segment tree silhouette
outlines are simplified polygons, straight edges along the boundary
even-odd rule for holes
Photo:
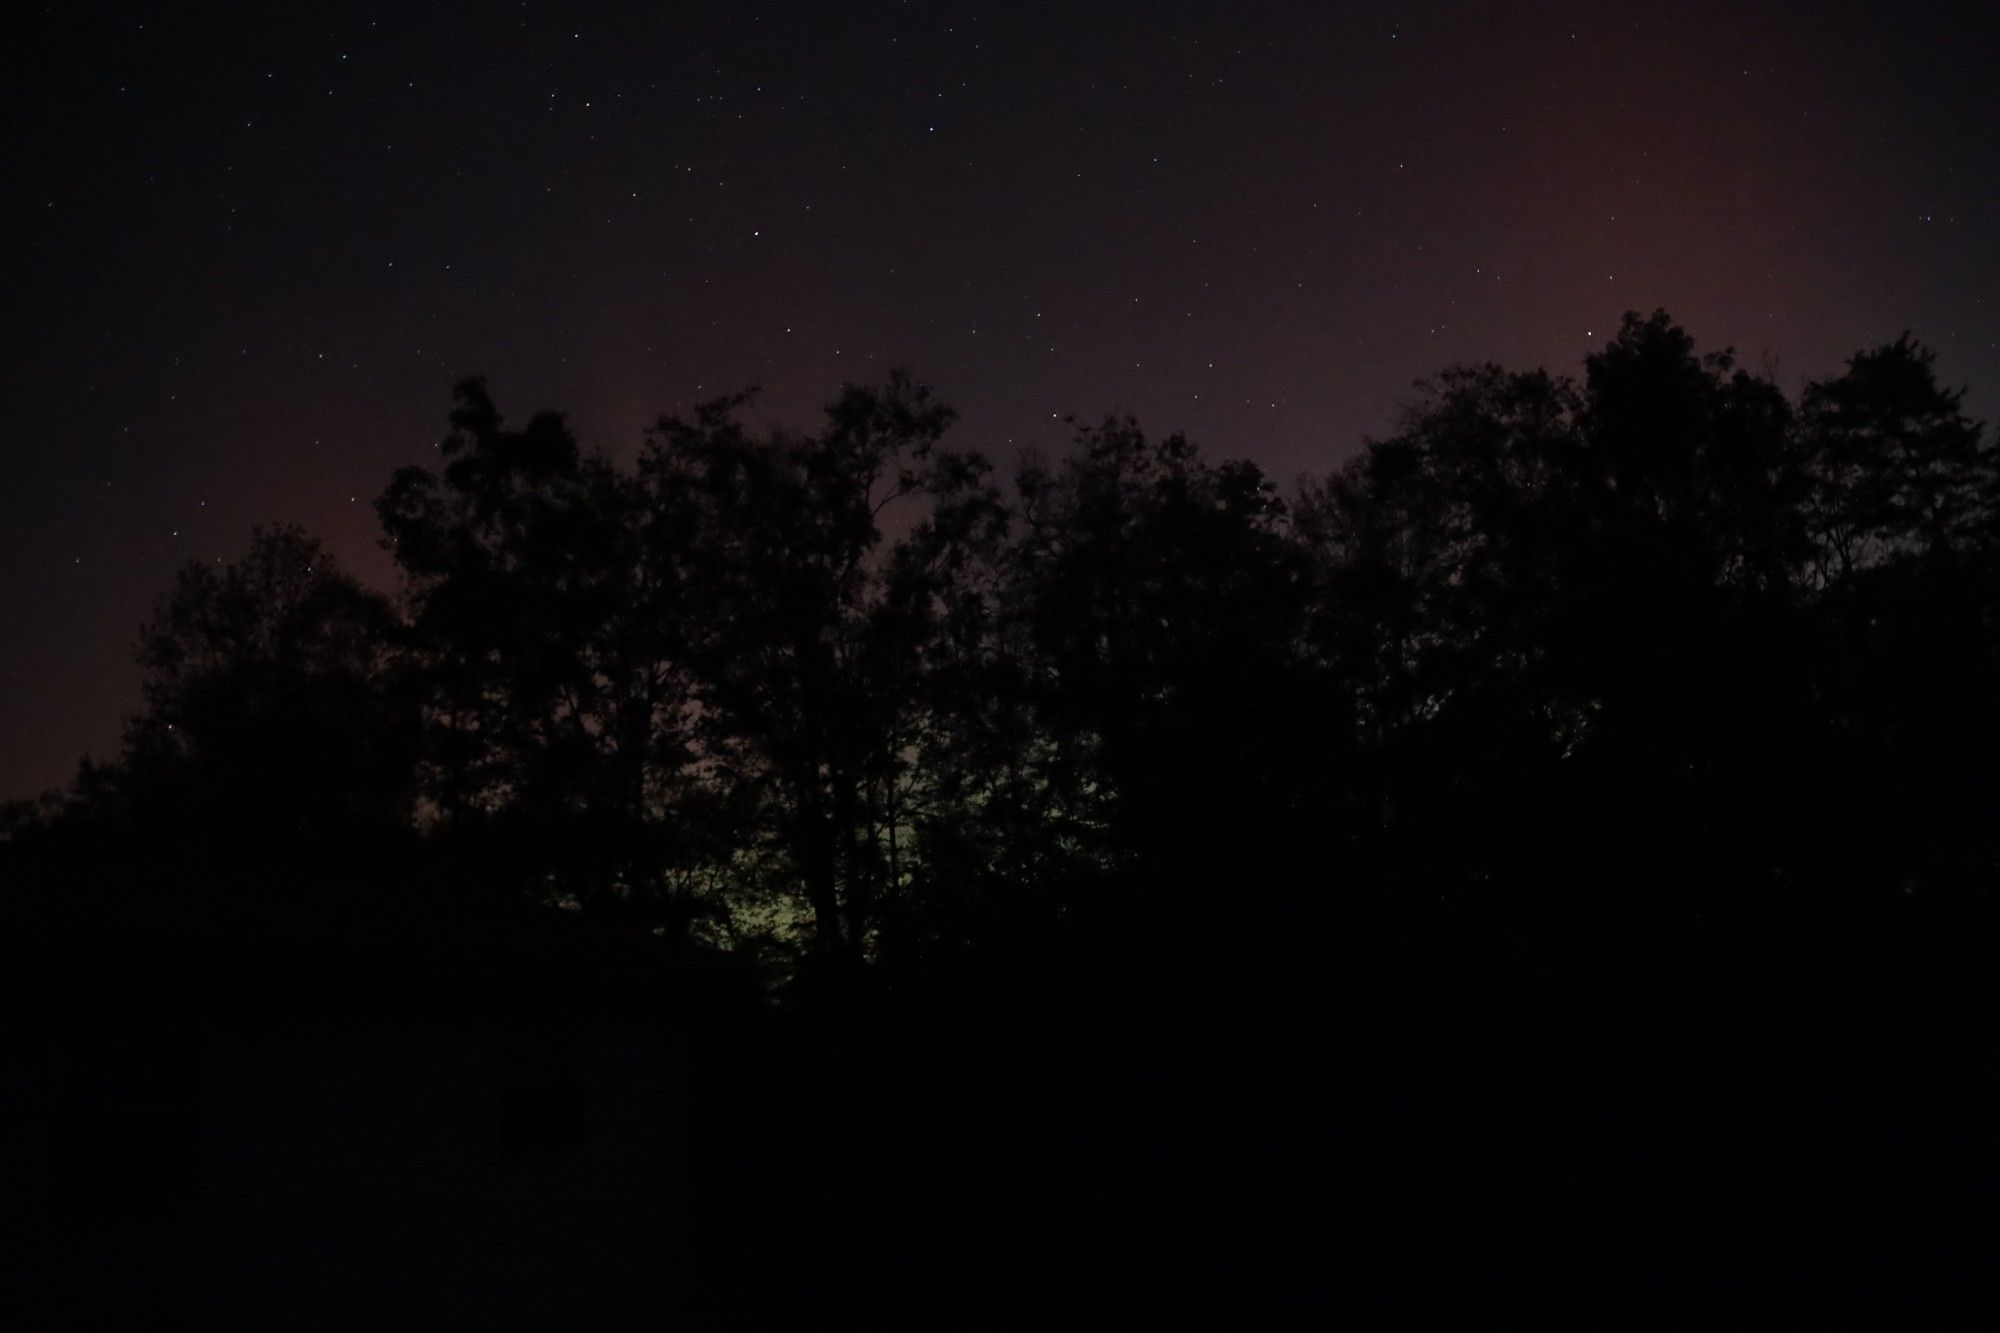
[[[1436,1267],[1492,1305],[1563,1252],[1644,1285],[1695,1235],[1715,1290],[1760,1235],[1811,1236],[1812,1255],[1935,1264],[1950,1204],[1991,1166],[1990,1097],[1951,1020],[1988,1009],[2000,812],[2000,460],[1908,336],[1789,396],[1657,313],[1633,316],[1571,376],[1476,365],[1425,384],[1390,435],[1286,495],[1254,467],[1112,418],[1013,471],[947,442],[954,414],[909,374],[840,392],[813,433],[751,431],[741,393],[658,422],[631,466],[586,450],[553,412],[510,427],[479,380],[462,383],[437,466],[397,472],[377,508],[401,581],[393,599],[358,585],[297,529],[260,530],[243,560],[185,569],[140,638],[146,694],[118,756],[0,824],[12,940],[87,939],[121,921],[133,956],[170,922],[186,942],[301,881],[373,905],[358,957],[384,958],[395,939],[537,939],[509,957],[577,988],[598,961],[673,959],[698,1129],[711,1250],[738,1296],[790,1264],[801,1308],[887,1308],[881,1256],[903,1255],[902,1283],[994,1270],[1032,1235],[1051,1252],[1148,1250],[1152,1269],[1210,1273],[1239,1314],[1260,1271],[1346,1262],[1399,1318]],[[564,1053],[505,1116],[523,1141],[587,1136]],[[544,993],[488,1014],[554,1048],[564,1006]],[[305,957],[331,912],[236,953]],[[1344,1210],[1349,1232],[1308,1232],[1272,1200]],[[1577,1220],[1629,1218],[1622,1250]]]
[[[1905,336],[1894,343],[1856,355],[1841,378],[1809,384],[1801,401],[1801,441],[1811,483],[1806,509],[1816,546],[1815,577],[1825,583],[1892,562],[1967,556],[1990,549],[1993,518],[1992,461],[1981,445],[1980,428],[1961,413],[1962,394],[1938,386],[1933,371],[1934,355]]]
[[[724,779],[732,803],[750,803],[801,884],[817,951],[830,957],[858,954],[875,919],[875,905],[901,874],[897,837],[911,701],[902,688],[909,627],[885,602],[883,576],[874,557],[883,536],[877,520],[887,505],[929,488],[928,463],[952,415],[907,377],[897,377],[880,393],[852,387],[827,409],[827,427],[817,436],[753,439],[733,417],[747,395],[705,404],[691,422],[669,417],[656,427],[640,465],[657,535],[685,584],[690,608],[679,647],[698,684],[700,749]]]
[[[190,563],[141,633],[137,656],[143,672],[144,707],[127,725],[122,753],[109,765],[86,766],[73,815],[87,821],[138,821],[157,836],[198,839],[211,848],[280,845],[326,852],[346,841],[400,827],[409,818],[414,740],[409,713],[390,684],[398,625],[389,602],[343,573],[318,543],[294,527],[258,530],[245,557],[227,564]]]
[[[1827,879],[1850,883],[1864,866],[1876,882],[1909,891],[1991,885],[1998,866],[1991,814],[2000,791],[1981,756],[1999,735],[1993,698],[2000,658],[1995,622],[2000,462],[1960,407],[1962,394],[1937,385],[1932,354],[1906,337],[1853,358],[1845,375],[1807,386],[1800,409],[1800,446],[1810,490],[1802,508],[1813,545],[1810,580],[1821,668],[1816,683],[1829,762],[1818,777],[1846,835],[1826,840],[1843,847],[1850,861]]]
[[[404,667],[427,717],[426,790],[431,812],[485,868],[538,897],[630,913],[684,934],[698,913],[698,878],[729,828],[711,808],[699,819],[682,818],[693,785],[694,697],[676,652],[683,615],[677,551],[657,549],[657,517],[646,508],[638,484],[602,458],[584,456],[558,415],[544,413],[509,431],[480,381],[461,384],[441,475],[413,467],[398,473],[379,502],[386,543],[406,576],[412,635]]]
[[[907,375],[842,393],[817,434],[752,435],[738,420],[743,394],[658,423],[633,469],[585,452],[555,413],[508,428],[480,381],[462,384],[438,468],[398,472],[378,508],[404,586],[396,606],[347,580],[303,533],[265,532],[240,564],[189,569],[142,640],[148,699],[117,762],[85,771],[69,813],[123,811],[169,829],[230,828],[327,842],[358,826],[421,831],[470,880],[716,942],[805,938],[826,959],[964,946],[1017,908],[1039,930],[1088,899],[1129,917],[1212,899],[1194,886],[1231,879],[1269,890],[1282,923],[1333,873],[1349,898],[1468,904],[1578,924],[1593,913],[1688,920],[1808,893],[1879,893],[1991,876],[1990,784],[1959,778],[1993,729],[1994,453],[1909,337],[1855,357],[1841,377],[1808,385],[1798,404],[1656,313],[1630,317],[1574,379],[1488,366],[1450,371],[1426,387],[1395,433],[1286,502],[1256,469],[1116,420],[1085,429],[1057,462],[1028,461],[1008,488],[982,454],[943,447],[953,414]]]

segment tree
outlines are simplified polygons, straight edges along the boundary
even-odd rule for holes
[[[1803,511],[1812,537],[1810,575],[1819,667],[1812,679],[1824,730],[1826,759],[1813,783],[1846,861],[1828,874],[1910,892],[1959,890],[2000,881],[2000,836],[1994,833],[2000,786],[1986,757],[2000,738],[2000,500],[2000,459],[1962,409],[1962,393],[1938,385],[1932,352],[1905,337],[1854,357],[1841,377],[1807,386],[1799,415],[1799,449],[1810,480]]]
[[[1981,428],[1962,412],[1963,391],[1946,390],[1936,382],[1933,353],[1905,335],[1895,342],[1855,355],[1840,378],[1808,384],[1800,408],[1800,437],[1810,474],[1807,508],[1815,547],[1815,576],[1822,583],[1853,577],[1859,571],[1920,557],[1948,559],[1991,548],[1995,517],[1994,465],[1991,451],[1981,448]]]
[[[1302,571],[1284,503],[1257,468],[1245,462],[1210,462],[1182,435],[1151,440],[1130,420],[1080,430],[1073,452],[1054,467],[1029,466],[1019,478],[1021,521],[1012,598],[1030,631],[1032,682],[1050,784],[1074,837],[1108,865],[1129,867],[1139,897],[1128,910],[1247,929],[1262,913],[1248,904],[1258,889],[1294,886],[1288,857],[1302,821],[1317,843],[1327,820],[1326,779],[1339,771],[1344,747],[1302,660]],[[1222,891],[1226,882],[1242,897],[1233,905]]]
[[[392,686],[397,624],[388,602],[341,572],[319,544],[294,527],[257,530],[246,556],[226,564],[190,563],[140,634],[144,708],[128,725],[121,754],[113,765],[86,768],[76,792],[80,815],[136,820],[156,834],[236,854],[256,845],[334,855],[403,826],[412,794],[414,739],[411,714]]]
[[[508,430],[480,380],[461,383],[441,473],[410,467],[398,472],[378,504],[386,543],[405,575],[412,634],[409,676],[428,719],[425,792],[432,816],[469,846],[486,848],[483,866],[539,898],[637,915],[682,934],[702,909],[700,886],[731,830],[715,813],[687,819],[685,806],[701,800],[694,774],[694,699],[680,657],[682,550],[662,548],[642,488],[603,456],[585,456],[558,414],[540,413],[519,430]]]
[[[679,557],[688,614],[680,624],[683,660],[696,682],[699,747],[735,804],[754,806],[802,891],[816,951],[826,957],[858,958],[876,921],[877,904],[898,875],[899,800],[913,734],[908,660],[913,621],[886,602],[879,517],[890,504],[935,488],[935,448],[954,415],[900,372],[880,391],[850,386],[827,409],[827,425],[818,435],[752,438],[735,418],[748,394],[703,404],[690,421],[668,416],[653,431],[639,467],[656,544]]]
[[[1373,756],[1368,803],[1395,833],[1388,864],[1429,884],[1511,886],[1546,898],[1561,885],[1600,902],[1599,882],[1650,883],[1671,897],[1711,883],[1718,866],[1740,871],[1746,830],[1735,809],[1762,759],[1794,742],[1799,727],[1794,575],[1809,553],[1797,509],[1804,487],[1782,392],[1736,368],[1728,352],[1698,356],[1688,335],[1659,312],[1627,318],[1617,338],[1587,359],[1582,383],[1489,367],[1447,373],[1407,415],[1400,431],[1307,495],[1300,524],[1321,572],[1320,634],[1353,683]],[[1637,864],[1624,849],[1651,848]]]

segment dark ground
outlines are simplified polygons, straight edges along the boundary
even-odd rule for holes
[[[1970,930],[1914,908],[1857,923],[1795,922],[1726,949],[1688,937],[1617,948],[1370,922],[1245,960],[1225,931],[1199,951],[1127,939],[1113,955],[1080,930],[1060,954],[861,982],[797,978],[770,1007],[752,970],[653,960],[630,945],[531,921],[387,944],[359,929],[337,944],[225,956],[132,937],[74,951],[11,949],[4,1301],[13,1327],[336,1327],[405,1322],[457,1327],[1011,1325],[1078,1319],[1139,1324],[1425,1326],[1526,1322],[1605,1326],[1974,1327],[1995,1312],[1996,1084],[1982,1029],[1994,988]]]

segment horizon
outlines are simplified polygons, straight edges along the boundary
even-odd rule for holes
[[[15,751],[0,759],[0,802],[36,799],[65,789],[74,779],[80,764],[115,758],[122,730],[139,704],[139,667],[133,661],[116,691],[123,697],[123,709],[84,724],[97,740],[85,743],[61,768],[40,781],[22,778],[41,762]],[[335,525],[328,531],[305,529],[322,542],[340,567],[369,587],[393,593],[400,579],[374,516],[375,503],[390,475],[387,471],[372,492],[354,494],[362,522]],[[983,449],[1007,477],[1031,456],[1059,456],[1075,446],[1078,431],[1102,421],[1131,419],[1154,437],[1189,433],[1109,408],[1094,416],[1079,412],[1052,413],[1049,439],[1005,440],[1003,449]],[[1305,464],[1288,474],[1267,470],[1251,450],[1234,454],[1210,447],[1206,440],[1189,434],[1189,440],[1214,459],[1240,459],[1257,465],[1282,494],[1291,495],[1301,484],[1333,475],[1374,442],[1395,435],[1392,425],[1377,433],[1364,433],[1344,449],[1333,447],[1317,469]],[[518,424],[539,413],[552,412],[564,417],[586,452],[600,452],[617,461],[628,462],[654,423],[709,397],[701,395],[652,415],[621,444],[599,443],[577,425],[577,415],[560,405],[515,405],[524,410],[510,411],[503,391],[499,396],[505,419]],[[1421,398],[1422,389],[1450,370],[1494,364],[1509,372],[1542,370],[1559,379],[1577,380],[1583,363],[1580,357],[1574,367],[1509,365],[1493,359],[1455,363],[1412,381],[1406,394],[1386,416],[1393,417]],[[1704,346],[1697,333],[1695,347],[1698,355],[1726,352],[1736,356],[1738,368],[1768,379],[1792,400],[1807,385],[1835,378],[1834,370],[1780,377],[1745,362],[1735,348]],[[281,515],[249,522],[231,543],[223,533],[216,533],[216,550],[182,560],[223,564],[241,555],[256,529],[304,525]],[[759,433],[786,433],[806,428],[804,422],[756,410],[768,399],[762,385],[754,387],[754,396],[740,415]],[[1945,386],[1963,393],[1970,418],[1983,428],[1989,424],[1977,411],[1971,385],[1955,385],[1944,375]],[[948,432],[955,444],[980,450],[978,442],[963,439],[970,431],[961,413]],[[167,594],[177,566],[163,570],[149,607]],[[879,379],[841,381],[832,386],[822,404],[830,402],[841,387],[879,383]],[[429,452],[413,452],[394,466],[423,465]],[[136,642],[143,623],[136,619],[125,632],[127,647]],[[1850,357],[1893,342],[1893,335],[1854,350]],[[1614,339],[1611,332],[1598,336],[1591,351],[1600,350]],[[1916,345],[1935,355],[1937,349],[1916,335]],[[438,412],[441,436],[447,412]],[[940,393],[940,401],[952,405],[948,393]],[[918,379],[935,389],[926,376]]]
[[[59,120],[20,117],[8,131],[17,268],[0,353],[15,414],[9,487],[16,521],[0,534],[0,791],[13,797],[67,781],[81,753],[107,754],[136,695],[131,640],[177,565],[239,552],[253,523],[296,522],[322,536],[348,567],[379,576],[369,504],[391,467],[429,451],[458,378],[484,373],[506,406],[565,409],[587,443],[626,451],[655,413],[750,383],[766,388],[755,419],[806,427],[835,386],[914,366],[961,410],[960,440],[994,452],[1066,439],[1054,416],[1126,413],[1284,478],[1333,466],[1389,427],[1412,382],[1459,363],[1570,367],[1629,310],[1669,309],[1708,348],[1728,346],[1791,389],[1907,329],[1926,342],[1977,417],[2000,412],[2000,309],[1994,303],[2000,123],[1989,111],[2000,19],[1988,6],[1693,5],[1646,15],[1564,3],[1403,11],[1094,4],[1062,15],[879,3],[841,9],[561,5],[505,15],[460,5],[395,16],[341,5],[312,19],[77,6],[31,16],[4,59],[23,104],[62,109]]]

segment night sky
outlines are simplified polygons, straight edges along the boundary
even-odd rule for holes
[[[1992,416],[2000,375],[2000,6],[1899,4],[756,4],[464,5],[46,8],[0,26],[5,95],[4,439],[0,459],[0,798],[63,782],[84,750],[108,755],[135,696],[134,631],[181,562],[236,555],[256,522],[301,522],[368,578],[385,578],[370,504],[394,466],[432,456],[457,378],[484,372],[505,412],[566,408],[587,443],[629,453],[656,415],[752,382],[765,387],[753,419],[805,426],[839,383],[908,364],[964,414],[955,440],[1002,455],[1067,438],[1058,414],[1127,412],[1288,477],[1332,467],[1389,424],[1413,380],[1459,360],[1571,366],[1631,308],[1668,307],[1706,346],[1728,345],[1790,386],[1908,328],[1938,349],[1941,373]]]

